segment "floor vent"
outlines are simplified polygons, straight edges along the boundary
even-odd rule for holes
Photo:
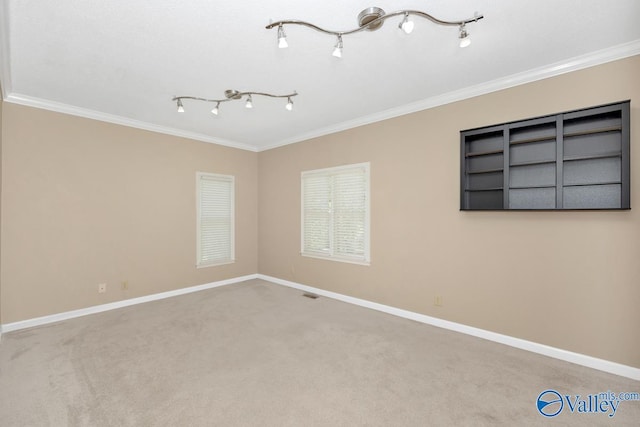
[[[320,296],[315,294],[309,293],[303,293],[303,296],[311,299],[316,299]]]

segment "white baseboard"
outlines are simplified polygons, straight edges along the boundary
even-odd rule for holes
[[[633,367],[525,340],[477,328],[417,313],[369,301],[261,274],[253,274],[229,279],[125,300],[16,322],[0,325],[0,341],[2,334],[27,328],[44,325],[65,320],[138,304],[154,301],[254,279],[259,279],[308,292],[415,321],[477,337],[546,356],[640,381],[640,369]]]
[[[102,312],[124,307],[163,299],[232,284],[258,278],[257,274],[243,276],[209,283],[145,296],[114,302],[56,314],[0,325],[0,331],[5,333],[27,328],[48,324],[74,318]]]
[[[602,371],[640,381],[640,369],[610,361],[549,346],[497,333],[433,317],[385,305],[332,292],[258,273],[257,278],[274,283],[308,292],[379,311],[434,326],[462,333],[539,354]]]

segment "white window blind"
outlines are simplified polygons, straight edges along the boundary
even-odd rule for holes
[[[370,260],[369,253],[369,162],[326,169],[302,172],[302,255],[327,258],[343,261],[368,264]]]
[[[234,262],[234,177],[230,176],[198,172],[197,177],[197,267],[203,267]]]

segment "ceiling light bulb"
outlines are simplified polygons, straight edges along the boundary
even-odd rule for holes
[[[286,39],[286,35],[283,28],[282,24],[281,24],[278,29],[278,48],[287,48],[288,44]]]
[[[185,110],[184,109],[181,99],[178,99],[177,102],[177,111],[180,113],[184,113]]]
[[[219,111],[219,105],[220,103],[218,102],[215,107],[211,110],[211,113],[215,115],[218,115]]]
[[[293,108],[293,103],[290,97],[288,97],[288,101],[285,107],[288,111],[291,111]]]
[[[253,108],[251,95],[249,95],[246,102],[245,106],[248,110],[249,109]]]
[[[459,35],[460,42],[459,43],[460,48],[464,48],[470,45],[471,43],[470,35],[469,34],[466,30],[465,26],[464,24],[460,26]]]
[[[406,13],[403,20],[399,26],[399,28],[403,30],[406,34],[410,34],[413,31],[414,27],[414,23],[413,21],[409,21],[409,15],[410,14]]]
[[[343,45],[342,36],[340,35],[338,35],[338,39],[336,44],[334,48],[334,50],[332,54],[333,56],[338,58],[342,58],[342,53]]]

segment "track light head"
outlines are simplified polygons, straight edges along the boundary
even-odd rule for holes
[[[285,32],[282,24],[280,24],[278,28],[278,48],[286,48],[288,47],[288,43],[287,41]]]
[[[184,109],[181,99],[177,99],[177,111],[180,113],[184,113],[185,110]]]
[[[410,34],[413,31],[414,27],[414,22],[409,20],[409,16],[408,12],[406,13],[405,13],[403,21],[399,24],[399,28],[405,32],[406,34]]]
[[[245,105],[245,106],[247,109],[251,109],[253,108],[252,99],[251,95],[248,95]]]
[[[293,107],[293,103],[290,97],[288,97],[287,103],[285,107],[288,111],[292,111]]]
[[[219,108],[220,102],[217,102],[215,106],[211,111],[211,113],[217,116],[219,113]]]
[[[342,58],[343,43],[341,35],[338,35],[337,41],[332,54],[333,56],[338,58]]]
[[[465,24],[461,24],[459,30],[459,46],[462,48],[468,47],[471,43],[471,40],[470,35],[466,30]]]

